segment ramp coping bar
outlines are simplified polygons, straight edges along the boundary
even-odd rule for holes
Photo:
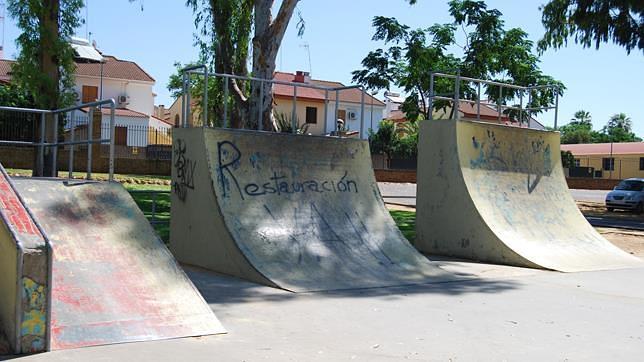
[[[47,296],[45,342],[45,350],[49,351],[51,346],[51,324],[52,290],[53,280],[52,276],[53,260],[53,246],[51,240],[33,214],[18,191],[13,182],[2,165],[0,163],[0,171],[12,190],[38,230],[43,238],[47,251]],[[8,228],[17,245],[18,252],[17,281],[18,285],[17,292],[16,317],[16,344],[14,347],[17,354],[21,349],[21,329],[22,307],[21,297],[22,289],[21,281],[22,279],[22,268],[24,249],[20,240],[12,228]],[[0,216],[7,225],[9,225],[3,212],[0,212]]]
[[[259,91],[260,105],[257,116],[258,124],[258,130],[263,131],[263,117],[261,112],[264,104],[264,89],[261,84],[266,83],[290,86],[293,87],[291,121],[292,133],[297,133],[296,106],[298,88],[306,88],[324,91],[324,133],[327,130],[328,122],[329,91],[335,92],[334,118],[337,120],[339,108],[339,92],[344,90],[355,89],[361,89],[360,112],[360,126],[359,135],[361,139],[365,133],[364,129],[365,125],[365,87],[361,85],[355,85],[336,87],[329,87],[307,83],[283,81],[272,79],[268,79],[213,72],[209,72],[207,66],[203,64],[199,64],[181,69],[182,77],[182,107],[181,111],[182,119],[182,127],[189,127],[188,121],[191,115],[190,104],[191,99],[190,84],[190,74],[204,75],[204,103],[207,104],[207,87],[209,77],[224,78],[224,99],[228,100],[230,81],[240,80],[260,83]],[[222,128],[228,128],[228,101],[224,101],[223,120]],[[203,119],[203,127],[208,126],[208,110],[206,106],[202,113]],[[336,120],[335,129],[336,133],[341,131]],[[371,113],[372,123],[373,121],[373,98],[371,104],[372,108]]]
[[[115,116],[116,102],[112,99],[105,99],[97,101],[55,110],[50,110],[4,106],[0,106],[0,111],[7,111],[40,114],[40,141],[12,141],[0,140],[0,145],[17,145],[38,147],[38,157],[37,164],[33,166],[38,170],[40,174],[44,174],[44,149],[47,147],[53,147],[53,157],[54,170],[57,170],[57,147],[61,146],[88,145],[88,154],[86,174],[86,179],[91,179],[92,155],[92,149],[91,145],[109,143],[108,180],[114,181]],[[53,115],[54,133],[56,140],[58,136],[58,129],[59,115],[69,112],[73,113],[77,110],[81,110],[88,107],[88,138],[85,140],[73,141],[75,140],[59,142],[46,142],[45,137],[45,131],[46,115]],[[94,108],[103,106],[104,105],[110,105],[110,118],[109,125],[110,133],[109,138],[91,138]],[[68,178],[72,178],[73,174],[73,159],[74,155],[72,146],[69,156],[69,167]],[[74,128],[72,124],[72,138]],[[58,177],[54,174],[49,177]]]
[[[476,104],[477,117],[477,121],[480,121],[481,94],[481,85],[499,86],[499,97],[496,105],[498,116],[498,121],[501,121],[503,110],[514,110],[519,112],[519,123],[524,124],[524,112],[530,118],[530,112],[537,112],[550,110],[554,110],[554,129],[557,130],[558,116],[558,108],[560,89],[559,85],[553,84],[526,86],[521,86],[513,84],[461,76],[459,71],[456,75],[432,71],[430,74],[430,87],[428,99],[429,107],[429,120],[433,119],[433,114],[432,110],[434,100],[442,100],[454,102],[452,119],[457,119],[459,110],[460,102],[464,102],[472,104]],[[555,97],[554,106],[529,107],[532,100],[532,92],[536,90],[542,90],[544,89],[553,91]],[[436,78],[454,79],[454,93],[442,95],[435,93],[435,82]],[[463,81],[476,84],[476,90],[477,96],[475,100],[463,99],[460,98],[460,83]],[[504,88],[512,89],[518,91],[519,95],[519,107],[502,104]],[[523,96],[526,91],[528,94],[527,108],[523,106]]]

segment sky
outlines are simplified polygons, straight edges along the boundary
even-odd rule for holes
[[[313,78],[340,81],[347,85],[351,84],[351,71],[361,68],[360,62],[369,51],[382,46],[379,42],[372,41],[373,29],[370,22],[375,15],[394,17],[413,28],[425,28],[437,23],[450,22],[447,0],[421,0],[411,7],[405,0],[301,0],[298,7],[307,25],[303,37],[298,37],[294,20],[289,26],[277,60],[277,70],[292,72],[298,70],[311,71]],[[89,8],[80,15],[89,21],[78,29],[77,35],[83,37],[90,35],[102,52],[123,59],[135,61],[156,80],[154,90],[157,95],[155,103],[169,106],[173,101],[166,87],[169,77],[175,70],[173,63],[177,61],[184,63],[197,59],[198,50],[194,45],[194,16],[183,0],[136,0],[131,3],[127,0],[85,0]],[[582,109],[591,112],[594,129],[601,129],[613,114],[624,112],[631,118],[635,134],[644,136],[644,100],[644,54],[633,50],[629,56],[625,49],[611,44],[602,44],[599,50],[579,46],[571,42],[566,48],[546,51],[541,57],[541,70],[564,83],[567,89],[560,100],[559,125],[567,123],[576,111]],[[507,28],[520,27],[536,42],[544,34],[539,7],[547,0],[487,0],[488,7],[501,10]],[[16,59],[15,40],[19,33],[14,20],[7,16],[4,29],[5,58]],[[555,116],[548,114],[538,118],[543,124],[553,126]]]

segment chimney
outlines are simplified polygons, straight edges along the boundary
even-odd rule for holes
[[[294,82],[305,83],[309,83],[310,81],[310,73],[308,72],[300,71],[296,71]]]

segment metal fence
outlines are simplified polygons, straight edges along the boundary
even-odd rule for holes
[[[39,174],[44,175],[45,150],[50,148],[53,166],[57,164],[58,147],[69,147],[69,177],[72,178],[74,161],[74,146],[84,145],[87,149],[87,160],[86,175],[87,179],[91,179],[92,169],[92,144],[108,144],[107,151],[109,161],[108,165],[109,181],[113,181],[114,165],[114,156],[115,102],[112,98],[83,104],[67,108],[55,110],[32,109],[0,106],[0,115],[1,119],[0,134],[0,145],[33,147],[37,149],[37,161],[35,167]],[[110,117],[109,128],[106,136],[93,137],[93,122],[86,122],[86,131],[84,135],[76,135],[77,127],[73,126],[78,118],[77,114],[88,108],[88,119],[92,119],[95,107],[100,107],[106,105],[110,107]],[[69,138],[61,140],[59,132],[62,124],[64,130],[68,123],[70,125]],[[48,129],[54,141],[46,141]],[[57,175],[52,174],[44,176],[56,177]]]
[[[146,125],[119,125],[118,122],[115,126],[115,132],[114,153],[116,158],[123,159],[171,160],[172,148],[172,128],[159,128]],[[109,135],[109,124],[103,124],[101,128],[101,135]],[[103,156],[107,155],[109,151],[108,146],[101,146],[101,152]]]

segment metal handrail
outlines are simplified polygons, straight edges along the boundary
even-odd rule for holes
[[[555,110],[554,119],[554,129],[557,130],[559,92],[555,92],[555,106],[531,107],[523,107],[523,98],[524,92],[528,92],[528,105],[531,103],[532,91],[542,89],[547,89],[558,90],[558,85],[553,84],[529,86],[521,86],[513,84],[461,76],[460,73],[455,74],[450,74],[439,72],[430,72],[430,82],[429,107],[430,111],[429,118],[433,120],[433,100],[444,100],[454,102],[453,119],[458,118],[459,107],[461,101],[469,103],[476,104],[477,112],[477,120],[480,120],[481,92],[481,85],[490,85],[499,87],[499,99],[496,105],[498,114],[499,122],[504,109],[519,111],[519,122],[523,124],[523,112]],[[454,92],[452,97],[435,94],[434,90],[435,78],[441,78],[454,79]],[[459,89],[461,81],[476,83],[477,87],[477,96],[476,100],[460,99],[460,91]],[[501,104],[504,88],[514,89],[519,91],[519,107],[506,105]]]
[[[263,83],[267,82],[273,84],[289,86],[293,87],[293,92],[292,123],[296,122],[295,114],[298,88],[306,88],[324,91],[325,96],[324,109],[324,132],[326,132],[328,124],[328,114],[329,92],[336,92],[335,107],[336,120],[339,108],[339,92],[344,90],[355,89],[361,89],[360,114],[360,129],[359,134],[361,139],[364,133],[364,130],[365,90],[364,86],[358,85],[335,87],[328,87],[304,83],[284,81],[221,73],[213,72],[208,72],[208,68],[204,65],[196,65],[184,68],[180,72],[184,72],[182,112],[184,116],[183,127],[187,126],[190,104],[185,102],[190,102],[189,83],[186,78],[186,74],[203,74],[205,77],[205,83],[204,90],[207,95],[207,88],[206,90],[208,75],[225,79],[224,90],[224,111],[223,128],[228,128],[228,112],[229,80],[232,79]],[[260,103],[258,118],[258,128],[262,131],[263,124],[261,111],[263,108],[263,88],[260,87]],[[293,133],[297,132],[297,125],[293,124],[292,129]],[[338,126],[336,121],[335,131],[339,131]],[[204,116],[204,127],[208,119]],[[199,72],[198,69],[203,69],[203,72]]]
[[[88,146],[87,161],[86,178],[91,180],[92,155],[90,145],[97,144],[109,143],[108,177],[109,181],[113,181],[114,179],[115,117],[116,102],[112,99],[101,100],[55,110],[46,110],[40,109],[0,106],[0,111],[7,111],[40,114],[41,118],[40,133],[40,141],[12,141],[0,140],[0,144],[9,145],[16,145],[38,147],[38,161],[35,166],[41,175],[43,173],[44,161],[44,151],[45,147],[54,147],[53,158],[54,165],[56,165],[57,159],[57,147],[60,146],[85,144]],[[46,115],[49,114],[53,115],[54,129],[56,140],[58,135],[58,115],[64,113],[71,112],[85,108],[89,108],[89,114],[93,116],[93,107],[104,105],[110,105],[110,138],[91,139],[93,119],[88,120],[88,139],[79,141],[45,142],[45,123],[47,119]],[[73,150],[69,154],[70,162],[68,178],[72,178],[73,170]],[[55,177],[58,175],[50,175]]]

